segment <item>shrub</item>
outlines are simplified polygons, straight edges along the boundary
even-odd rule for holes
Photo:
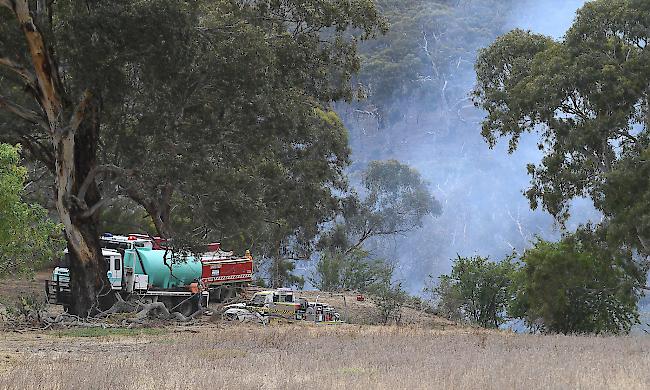
[[[632,254],[619,249],[611,248],[605,243],[596,239],[589,231],[584,229],[555,243],[539,240],[532,249],[528,250],[522,258],[523,265],[516,278],[516,292],[509,311],[511,316],[524,319],[531,329],[543,332],[568,334],[577,333],[628,333],[633,325],[639,321],[637,305],[641,287],[645,280],[645,271],[634,262]]]
[[[506,309],[510,300],[510,288],[515,267],[510,258],[497,262],[492,262],[487,258],[478,256],[472,257],[464,257],[458,256],[453,264],[451,274],[440,276],[438,285],[433,288],[433,292],[438,298],[437,311],[448,318],[456,320],[460,319],[487,328],[496,328],[505,321]]]

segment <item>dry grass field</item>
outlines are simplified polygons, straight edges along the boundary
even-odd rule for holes
[[[227,324],[142,330],[83,330],[18,333],[0,333],[0,389],[253,389],[575,389],[650,389],[650,337],[597,338],[593,337],[537,336],[457,328],[445,330],[415,327],[281,325],[266,327],[256,325]]]

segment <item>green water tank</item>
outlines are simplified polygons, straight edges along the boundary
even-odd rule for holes
[[[136,274],[144,274],[148,275],[148,284],[154,287],[165,289],[187,286],[199,280],[201,276],[202,269],[200,260],[190,256],[185,257],[175,256],[168,252],[165,265],[165,250],[154,250],[150,248],[138,248],[125,251],[124,262],[124,267],[134,267]]]

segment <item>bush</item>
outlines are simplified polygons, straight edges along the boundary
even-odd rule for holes
[[[510,288],[515,267],[510,258],[497,262],[492,262],[487,258],[477,256],[468,258],[459,256],[453,263],[451,274],[440,276],[438,285],[433,288],[433,294],[438,298],[437,309],[440,314],[454,320],[463,320],[487,328],[496,328],[506,320],[505,315],[510,299]]]
[[[522,258],[523,265],[516,278],[516,292],[509,311],[513,317],[524,319],[531,329],[543,332],[568,334],[581,333],[628,333],[633,325],[639,322],[637,304],[642,286],[645,281],[645,271],[634,262],[632,253],[612,248],[598,239],[588,230],[584,229],[556,243],[539,240],[532,249],[528,250]]]
[[[407,293],[403,290],[400,282],[394,283],[388,279],[373,285],[371,292],[373,296],[372,298],[378,309],[380,317],[384,325],[389,324],[391,321],[398,325],[401,323],[401,310],[408,297]]]
[[[23,201],[24,186],[27,176],[27,170],[20,165],[19,148],[0,143],[0,278],[10,275],[20,275],[29,274],[36,268],[58,256],[63,249],[64,243],[61,237],[62,227],[48,218],[46,210],[37,204],[28,204]]]
[[[390,279],[392,275],[392,269],[385,261],[376,259],[371,259],[365,251],[357,249],[346,253],[342,253],[334,251],[327,251],[323,252],[316,266],[315,272],[310,280],[312,284],[322,291],[356,291],[365,292],[372,289],[374,284],[383,282],[386,279]]]

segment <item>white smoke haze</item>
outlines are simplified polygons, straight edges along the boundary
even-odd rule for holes
[[[363,169],[369,161],[383,159],[396,159],[415,167],[429,183],[433,193],[443,206],[443,214],[435,218],[428,218],[422,228],[407,235],[374,241],[370,248],[375,256],[396,260],[398,265],[396,277],[404,282],[410,293],[420,294],[427,275],[437,276],[450,272],[452,259],[459,255],[464,256],[481,255],[499,259],[515,251],[520,252],[530,246],[536,236],[547,239],[558,239],[562,233],[549,214],[540,210],[532,211],[522,192],[530,185],[525,164],[540,162],[541,156],[534,134],[522,137],[518,150],[512,154],[507,154],[507,140],[502,140],[492,151],[480,135],[480,123],[484,114],[474,107],[467,97],[474,86],[475,75],[471,66],[464,66],[463,74],[455,74],[450,80],[449,90],[461,91],[451,107],[442,110],[439,103],[429,103],[425,101],[395,102],[404,115],[403,119],[382,129],[371,121],[361,119],[348,107],[338,108],[349,129],[354,163],[351,170],[353,176]],[[504,20],[503,31],[520,28],[560,38],[571,25],[577,10],[585,1],[521,1]],[[578,200],[572,203],[572,216],[567,225],[568,230],[575,229],[579,223],[600,219],[589,200]]]

